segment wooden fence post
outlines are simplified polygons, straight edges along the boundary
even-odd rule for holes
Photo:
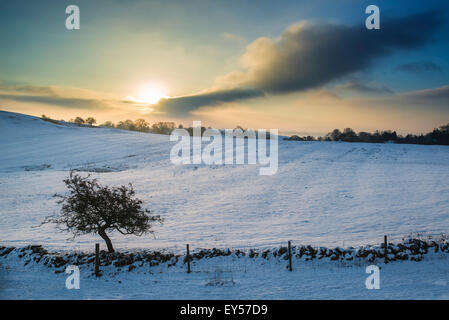
[[[186,247],[187,251],[187,255],[186,257],[188,269],[187,268],[187,273],[190,273],[191,272],[190,265],[190,257],[189,244],[187,244]]]
[[[100,272],[99,267],[100,263],[99,256],[99,247],[100,247],[99,243],[96,243],[95,246],[95,274],[98,278],[100,276]]]
[[[388,248],[387,239],[387,235],[384,235],[384,261],[386,265],[388,262]]]
[[[288,241],[288,250],[289,266],[289,271],[292,271],[292,260],[291,245],[291,241]]]

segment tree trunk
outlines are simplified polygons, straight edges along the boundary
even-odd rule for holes
[[[105,231],[102,229],[101,228],[98,232],[101,237],[103,238],[106,243],[108,250],[109,253],[113,253],[114,251],[114,247],[113,249],[112,243],[110,239],[107,235]]]

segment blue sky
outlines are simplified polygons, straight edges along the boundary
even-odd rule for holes
[[[266,127],[277,127],[281,130],[320,133],[338,126],[349,126],[361,130],[393,128],[402,131],[424,131],[449,121],[448,91],[449,79],[448,1],[363,1],[359,0],[337,1],[106,1],[19,1],[0,2],[0,105],[2,109],[39,115],[46,112],[55,118],[93,115],[102,121],[144,117],[150,121],[171,120],[188,124],[193,119],[203,120],[209,125],[222,127],[236,125]],[[379,5],[382,36],[375,35],[375,30],[360,36],[358,28],[364,28],[365,8],[371,4]],[[81,30],[65,30],[65,7],[71,4],[79,5],[81,15]],[[351,61],[346,61],[344,51],[336,59],[327,51],[339,50],[337,44],[327,45],[333,41],[333,25],[337,26],[336,38],[342,39]],[[160,91],[161,101],[153,106],[144,102],[142,90],[150,95]],[[305,21],[311,26],[294,30],[290,38],[284,35],[295,25]],[[384,30],[390,21],[407,21],[408,26],[391,24],[396,29]],[[406,18],[426,13],[430,14],[414,21]],[[381,48],[377,54],[369,54],[379,48],[372,41],[379,41]],[[296,44],[305,47],[306,54],[295,49]],[[319,71],[321,65],[329,63],[327,69]],[[355,34],[348,39],[346,28]],[[359,52],[367,57],[357,61]],[[324,39],[311,39],[315,33]],[[427,27],[436,19],[435,26]]]

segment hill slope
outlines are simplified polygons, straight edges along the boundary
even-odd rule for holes
[[[46,216],[58,210],[53,194],[66,192],[62,181],[70,169],[89,172],[103,184],[118,185],[132,182],[137,192],[151,210],[165,218],[165,224],[155,228],[157,238],[113,235],[112,239],[117,248],[169,248],[182,250],[187,242],[193,247],[273,247],[292,239],[294,243],[335,246],[378,243],[386,233],[394,238],[414,232],[447,232],[449,225],[449,148],[444,146],[279,141],[279,170],[274,176],[259,176],[258,165],[210,166],[200,165],[174,166],[169,159],[171,145],[167,136],[101,128],[92,128],[57,125],[30,116],[0,111],[0,243],[19,245],[33,243],[63,249],[91,247],[93,242],[102,240],[95,236],[84,236],[72,241],[67,239],[69,235],[55,232],[54,226],[47,225],[34,229]]]

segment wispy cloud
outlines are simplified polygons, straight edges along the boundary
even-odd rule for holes
[[[435,114],[431,111],[439,111],[439,115],[444,117],[449,115],[449,84],[441,87],[402,92],[390,95],[366,97],[363,97],[355,99],[347,99],[346,102],[362,106],[368,106],[374,110],[381,108],[386,108],[396,112],[408,112],[419,111],[423,113]],[[448,120],[446,119],[442,119],[443,122]]]
[[[359,81],[353,80],[351,80],[336,86],[336,90],[339,91],[348,91],[356,93],[367,94],[393,94],[394,92],[390,89],[384,85],[373,82],[369,83],[364,83]]]
[[[422,90],[413,91],[405,93],[398,95],[398,98],[405,100],[407,103],[420,105],[424,107],[429,104],[437,105],[446,110],[449,111],[449,85],[440,87]]]
[[[99,93],[85,89],[69,87],[49,86],[25,85],[10,85],[0,84],[0,99],[5,100],[21,102],[34,103],[56,106],[64,108],[103,110],[118,108],[124,102],[109,95]]]
[[[111,108],[110,104],[103,100],[84,99],[70,98],[65,98],[50,96],[43,96],[21,95],[14,95],[0,94],[0,99],[11,100],[20,102],[24,102],[39,103],[49,105],[53,105],[66,108],[87,109],[94,109],[103,110]]]
[[[414,62],[398,65],[395,69],[395,70],[400,71],[417,74],[419,74],[427,72],[442,72],[443,68],[435,63],[430,61],[421,61],[419,62]]]
[[[234,42],[240,45],[245,45],[246,43],[246,42],[245,38],[242,37],[231,33],[225,32],[221,34],[221,35],[223,39],[229,41]]]
[[[260,90],[249,88],[237,88],[233,89],[216,90],[195,94],[193,95],[162,99],[154,106],[156,111],[162,112],[167,115],[183,117],[188,115],[192,111],[199,108],[207,106],[209,107],[240,100],[256,98],[264,96],[264,92]]]

